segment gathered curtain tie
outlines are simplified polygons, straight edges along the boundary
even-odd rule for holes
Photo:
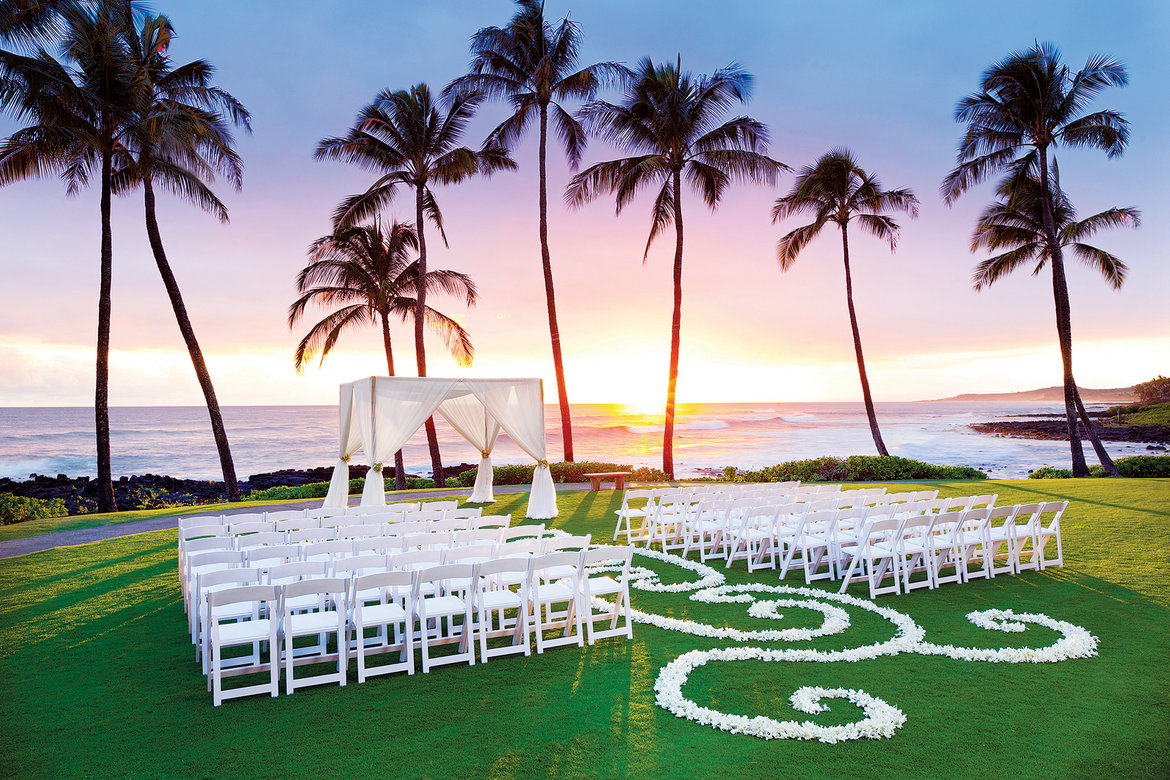
[[[350,461],[351,456],[349,455],[342,455],[339,459],[343,462],[348,464]]]
[[[381,473],[383,469],[383,463],[377,461],[372,467],[373,470],[379,473]]]
[[[490,450],[481,450],[481,457],[486,459],[490,457]]]
[[[549,461],[545,459],[537,460],[537,467],[549,468]]]

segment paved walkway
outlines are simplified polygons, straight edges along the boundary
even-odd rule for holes
[[[166,529],[176,529],[180,514],[59,532],[10,540],[0,541],[0,559],[8,558],[51,549],[102,541],[108,539]],[[276,511],[286,509],[300,509],[320,506],[321,498],[315,498],[259,507],[245,503],[221,512],[226,515],[241,514],[258,511]],[[466,490],[450,489],[445,491],[430,490],[395,493],[391,500],[396,501],[466,494]],[[509,494],[529,492],[529,485],[494,486],[494,494]],[[588,490],[588,483],[556,485],[558,492]],[[199,515],[198,506],[193,506],[187,516]],[[356,505],[360,498],[350,497],[351,505]]]

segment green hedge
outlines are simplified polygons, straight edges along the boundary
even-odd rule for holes
[[[984,472],[970,467],[932,465],[920,461],[894,456],[852,456],[845,458],[827,456],[811,459],[791,461],[764,468],[758,471],[739,471],[731,467],[725,470],[725,475],[744,482],[777,482],[799,480],[803,482],[855,482],[935,479],[944,480],[978,480],[988,478]]]
[[[1128,478],[1163,478],[1170,477],[1170,455],[1162,456],[1132,456],[1115,460],[1120,476]],[[1073,478],[1072,470],[1045,466],[1035,470],[1028,475],[1028,479],[1060,479]],[[1091,477],[1106,477],[1105,469],[1100,465],[1092,465],[1089,470]]]
[[[35,498],[19,496],[9,493],[0,493],[0,525],[14,524],[32,520],[68,516],[68,510],[64,501],[59,498],[47,501]]]
[[[245,501],[275,500],[294,500],[326,497],[330,482],[316,482],[297,486],[278,486],[259,491],[254,491],[243,497]],[[428,478],[408,477],[406,481],[408,490],[431,489],[434,485],[433,480]],[[349,494],[359,493],[364,489],[365,479],[361,477],[349,480]],[[446,487],[463,487],[463,483],[457,478],[446,478]],[[387,492],[395,490],[395,480],[387,477],[384,481]]]

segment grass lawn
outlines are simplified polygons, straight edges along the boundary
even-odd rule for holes
[[[1020,634],[985,630],[966,621],[968,611],[1000,608],[1039,613],[1084,627],[1099,639],[1098,657],[1047,664],[986,663],[907,653],[851,663],[735,661],[696,668],[682,691],[688,698],[719,711],[835,725],[861,720],[861,710],[844,700],[826,700],[831,711],[809,716],[791,709],[788,698],[801,686],[860,689],[904,711],[906,722],[891,738],[829,744],[732,734],[674,716],[656,704],[653,685],[662,667],[686,651],[736,645],[636,624],[634,640],[602,639],[593,648],[555,648],[540,656],[494,659],[487,665],[443,667],[427,675],[394,675],[311,689],[274,699],[256,696],[213,707],[187,637],[176,574],[175,531],[159,531],[0,561],[0,777],[356,776],[437,777],[774,777],[791,774],[819,777],[1113,776],[1165,778],[1170,771],[1170,480],[1096,480],[935,482],[944,496],[998,491],[1001,503],[1070,499],[1064,520],[1065,567],[877,599],[923,626],[928,642],[975,648],[1046,647],[1061,637],[1054,630],[1033,625]],[[811,610],[785,606],[782,622],[747,616],[745,604],[707,604],[688,600],[688,594],[633,591],[634,605],[643,611],[743,629],[816,627],[822,616]],[[619,493],[560,493],[557,527],[609,540]],[[889,640],[894,626],[864,609],[847,608],[853,624],[842,634],[794,643],[748,642],[747,646],[843,649]],[[775,572],[746,573],[741,562],[728,571],[727,583],[777,583]],[[677,567],[636,558],[671,583],[695,577]],[[522,515],[527,494],[505,496],[490,511]],[[860,584],[850,594],[868,596]]]

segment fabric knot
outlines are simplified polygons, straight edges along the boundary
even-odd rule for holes
[[[383,469],[383,463],[379,462],[373,464],[372,469],[376,472],[381,473]]]
[[[485,449],[486,450],[481,450],[481,457],[485,459],[489,458],[490,456],[490,451]]]
[[[340,457],[341,461],[348,464],[350,461],[350,457],[352,457],[348,455],[344,455]]]
[[[545,459],[537,460],[537,467],[549,468],[549,461]]]

